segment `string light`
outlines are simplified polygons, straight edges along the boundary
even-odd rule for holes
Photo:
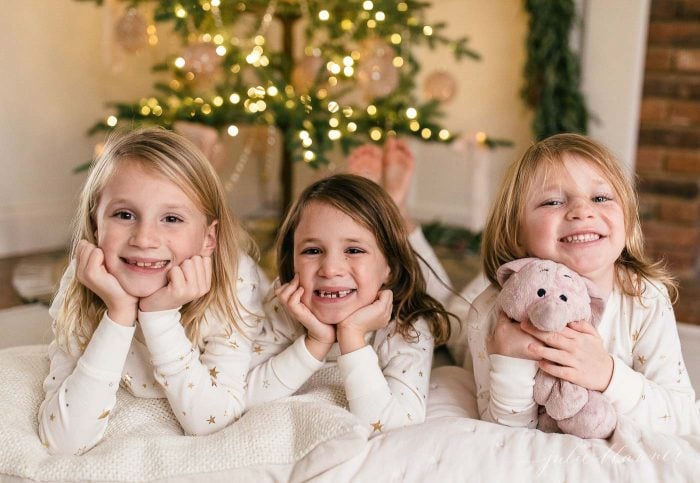
[[[111,115],[107,118],[106,122],[108,126],[113,127],[117,125],[118,121],[117,117],[112,115]]]

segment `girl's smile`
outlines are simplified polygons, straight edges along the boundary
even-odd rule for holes
[[[388,279],[390,270],[385,257],[378,245],[372,232],[341,211],[327,204],[313,201],[305,207],[294,235],[294,269],[299,275],[300,284],[304,289],[302,301],[320,321],[329,324],[337,324],[357,310],[374,302],[381,287]]]

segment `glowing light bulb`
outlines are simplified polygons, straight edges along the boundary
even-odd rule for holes
[[[233,137],[237,136],[239,132],[239,128],[235,125],[230,125],[227,130],[227,132],[229,136]]]

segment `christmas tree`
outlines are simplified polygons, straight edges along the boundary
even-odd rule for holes
[[[456,83],[448,73],[438,70],[426,78],[422,99],[417,99],[415,78],[421,66],[413,51],[419,45],[451,49],[457,60],[467,57],[478,59],[478,55],[468,47],[468,38],[451,39],[444,35],[445,23],[429,23],[426,19],[429,2],[406,0],[110,0],[124,5],[124,12],[114,23],[113,35],[117,44],[127,52],[135,52],[157,42],[158,28],[172,29],[182,40],[181,49],[153,67],[165,79],[155,84],[156,93],[131,103],[114,102],[115,113],[93,127],[93,132],[143,124],[155,124],[174,129],[178,123],[213,128],[223,135],[236,136],[243,125],[262,125],[277,128],[283,137],[282,162],[280,177],[283,210],[290,204],[292,195],[292,163],[302,161],[315,168],[328,164],[331,151],[339,145],[345,153],[353,146],[368,140],[381,143],[388,134],[406,135],[442,142],[450,141],[451,134],[439,124],[439,104],[454,95]],[[103,0],[81,0],[102,5]]]

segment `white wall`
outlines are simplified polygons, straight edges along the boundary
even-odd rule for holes
[[[649,14],[650,0],[581,0],[584,14],[582,61],[582,89],[592,113],[597,119],[589,122],[589,135],[605,144],[633,173],[636,155],[646,42]]]
[[[132,101],[151,92],[150,66],[170,47],[167,40],[156,49],[124,58],[122,71],[113,72],[103,64],[102,27],[105,11],[92,3],[69,0],[23,0],[4,10],[0,18],[2,72],[0,82],[0,168],[4,174],[0,182],[0,257],[65,246],[69,236],[69,224],[84,174],[72,174],[72,167],[91,158],[94,144],[101,137],[87,138],[86,131],[94,122],[110,113],[104,102],[115,100]],[[522,152],[530,142],[530,117],[519,98],[527,19],[520,0],[485,2],[474,0],[434,0],[429,20],[447,22],[449,36],[470,35],[472,47],[482,55],[482,60],[455,63],[448,51],[422,51],[423,77],[436,68],[445,68],[460,81],[457,97],[445,106],[445,126],[454,131],[474,133],[481,130],[492,136],[512,139],[516,147],[487,151],[458,152],[448,146],[412,142],[419,165],[411,202],[414,214],[421,220],[439,219],[479,229],[504,165]],[[590,130],[621,156],[633,149],[637,127],[639,62],[625,63],[628,58],[640,59],[648,0],[618,0],[614,5],[620,14],[606,15],[607,1],[589,0],[587,43],[584,53],[584,86],[592,107],[604,123]],[[251,209],[244,203],[254,195],[257,179],[256,166],[249,165],[234,197],[237,211],[244,214]],[[299,170],[300,189],[304,181],[320,175]],[[611,84],[620,89],[611,92]]]

